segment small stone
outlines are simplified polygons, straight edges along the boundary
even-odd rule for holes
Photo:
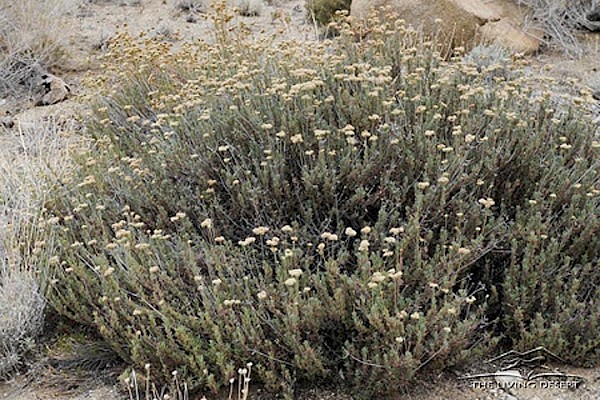
[[[14,120],[10,117],[0,117],[0,127],[7,129],[10,129],[14,127]]]
[[[41,84],[43,96],[35,102],[36,106],[45,106],[59,103],[67,99],[71,93],[70,87],[60,78],[54,75],[48,74],[43,74]]]

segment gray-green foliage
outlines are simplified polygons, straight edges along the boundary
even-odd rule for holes
[[[80,160],[80,168],[48,202],[48,225],[60,239],[63,251],[51,266],[57,280],[48,294],[58,312],[96,329],[125,359],[140,366],[150,361],[155,377],[166,379],[177,368],[201,386],[217,390],[235,375],[236,367],[252,360],[256,378],[272,391],[289,393],[308,382],[340,382],[365,399],[395,391],[426,371],[439,371],[484,351],[500,338],[517,347],[542,345],[575,363],[598,361],[597,328],[600,306],[597,295],[600,209],[597,129],[575,105],[557,114],[545,97],[532,95],[533,78],[497,76],[491,88],[487,76],[468,63],[442,60],[430,44],[382,22],[378,31],[359,44],[343,25],[340,38],[322,47],[295,43],[251,45],[223,33],[217,45],[185,49],[174,55],[163,44],[149,40],[139,43],[121,35],[113,44],[107,77],[115,91],[102,97],[88,126],[92,147]]]
[[[34,340],[40,332],[44,321],[44,315],[45,301],[35,277],[28,271],[12,271],[8,272],[5,268],[1,268],[0,273],[0,379],[8,378],[17,373],[24,363],[23,357],[33,349]],[[0,264],[4,264],[4,260],[0,260]],[[4,256],[0,251],[0,256]]]

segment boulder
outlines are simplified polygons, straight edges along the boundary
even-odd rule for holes
[[[379,9],[383,7],[388,7],[390,11],[396,14],[409,25],[422,30],[428,36],[439,36],[440,42],[452,47],[474,45],[474,39],[479,26],[490,20],[500,19],[493,11],[484,5],[479,10],[471,4],[462,7],[454,0],[353,0],[351,8],[351,16],[360,20],[366,19],[374,9]]]
[[[71,90],[64,80],[54,75],[48,74],[44,74],[41,78],[41,97],[36,102],[36,106],[43,106],[55,104],[63,101],[67,99],[71,93]]]
[[[491,21],[483,25],[480,29],[479,33],[483,42],[497,44],[515,53],[531,54],[537,52],[541,45],[541,38],[543,34],[541,31],[534,30],[527,32],[517,26],[514,21],[508,18],[504,18],[498,21]]]
[[[504,0],[487,1],[479,0],[353,0],[350,15],[359,20],[365,20],[373,10],[388,7],[390,11],[396,14],[408,24],[420,29],[428,36],[438,36],[441,42],[451,48],[462,46],[469,49],[480,43],[499,44],[514,52],[527,53],[537,52],[541,43],[536,34],[530,34],[521,29],[523,21],[516,15],[522,15],[518,6],[514,3]]]

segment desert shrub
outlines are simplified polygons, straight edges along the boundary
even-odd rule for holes
[[[326,25],[334,19],[336,11],[350,10],[351,0],[306,0],[306,6],[309,19],[314,19],[319,25]]]
[[[174,0],[174,5],[175,9],[184,11],[195,12],[206,12],[210,4],[209,0]]]
[[[23,366],[35,340],[41,329],[45,313],[45,302],[43,294],[46,282],[46,276],[40,262],[49,258],[45,251],[52,251],[52,237],[47,235],[47,230],[40,229],[37,225],[42,209],[43,202],[51,181],[49,177],[64,171],[69,163],[67,159],[69,139],[66,138],[54,119],[19,124],[19,135],[5,135],[1,138],[0,155],[0,378],[8,377]]]
[[[95,328],[123,358],[139,367],[150,362],[155,379],[167,379],[175,368],[195,386],[217,390],[235,375],[235,366],[252,360],[254,377],[272,391],[288,393],[305,384],[344,383],[358,398],[394,392],[426,373],[445,369],[486,350],[502,332],[508,344],[523,345],[532,337],[564,356],[569,344],[578,346],[573,362],[598,356],[594,327],[600,313],[596,292],[598,251],[598,149],[593,126],[574,103],[560,113],[549,108],[547,95],[533,96],[532,85],[549,85],[524,78],[513,63],[511,77],[487,78],[495,66],[479,69],[459,60],[444,61],[434,47],[397,23],[379,21],[369,37],[358,44],[346,25],[339,26],[340,38],[319,44],[249,39],[229,33],[229,13],[217,18],[218,43],[184,47],[179,53],[152,39],[137,41],[123,35],[116,36],[105,64],[107,74],[97,82],[100,97],[87,127],[92,146],[78,158],[80,169],[63,182],[47,205],[46,225],[59,238],[60,250],[49,262],[54,280],[48,294],[55,308],[64,315]],[[572,325],[551,326],[559,341],[542,334],[549,325],[571,312]],[[550,275],[557,282],[539,287]]]
[[[263,7],[263,0],[228,0],[227,3],[230,7],[235,7],[240,15],[247,16],[257,16],[261,14]],[[174,5],[176,9],[189,12],[208,12],[212,5],[217,5],[219,1],[201,0],[176,0]]]
[[[510,66],[511,57],[508,51],[500,45],[493,44],[491,45],[479,45],[475,47],[463,57],[463,62],[474,64],[480,72],[487,69],[490,80],[491,79],[498,74],[490,73],[491,67],[495,67],[502,72],[507,73]]]
[[[563,151],[563,164],[570,166],[558,175],[550,175],[551,168],[540,172],[539,182],[552,182],[548,192],[532,191],[526,203],[515,208],[509,246],[512,257],[507,262],[502,290],[503,302],[504,324],[508,330],[507,336],[513,339],[513,346],[521,350],[526,350],[541,345],[573,364],[596,365],[600,355],[600,338],[596,333],[600,326],[598,315],[600,308],[597,289],[600,284],[600,275],[596,269],[599,252],[598,228],[600,224],[598,209],[598,163],[591,146],[600,147],[597,143],[578,136],[559,136],[552,146]],[[559,132],[571,132],[569,116],[565,116],[566,121],[553,121],[560,126]],[[551,158],[546,156],[540,165],[547,166],[556,162],[556,156]],[[576,154],[570,153],[574,147],[579,147],[583,153]],[[545,209],[538,208],[540,203],[546,203]]]
[[[45,301],[35,276],[30,271],[14,271],[7,273],[4,265],[4,273],[0,274],[0,378],[4,379],[17,372],[23,364],[23,356],[33,349],[33,341],[40,332],[43,322]]]
[[[26,0],[20,1],[0,0],[0,96],[14,95],[26,91],[31,91],[38,82],[39,77],[46,69],[55,67],[63,61],[65,55],[63,26],[56,22],[77,5],[78,0]]]
[[[235,0],[230,2],[233,6],[237,8],[240,15],[247,16],[257,16],[261,14],[263,9],[263,0]]]
[[[547,36],[547,44],[554,48],[558,48],[568,54],[581,56],[584,51],[577,36],[576,30],[586,27],[590,24],[586,17],[596,3],[592,0],[570,0],[566,1],[544,0],[514,0],[518,4],[528,6],[532,11],[532,18],[538,26],[541,26]]]

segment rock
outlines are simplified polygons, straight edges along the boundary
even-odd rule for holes
[[[6,116],[8,117],[0,117],[0,127],[7,129],[10,129],[14,127],[14,120],[10,117]]]
[[[71,90],[67,84],[60,78],[54,75],[48,74],[44,74],[41,78],[41,86],[42,92],[41,97],[35,102],[36,106],[43,106],[55,104],[63,101],[67,99],[71,93]]]
[[[600,6],[596,6],[591,12],[586,15],[586,20],[584,24],[583,25],[589,30],[595,32],[600,31]]]
[[[452,48],[460,46],[470,49],[481,42],[498,44],[514,52],[525,53],[533,53],[539,49],[541,42],[537,37],[537,32],[530,34],[524,32],[522,28],[524,16],[520,18],[523,14],[516,4],[509,2],[505,2],[477,0],[353,0],[351,8],[351,16],[359,20],[365,20],[373,10],[387,7],[401,19],[405,20],[407,24],[422,29],[426,36],[439,36],[442,43],[446,44]]]
[[[439,36],[441,43],[448,44],[451,48],[461,46],[473,47],[476,34],[479,26],[490,20],[496,20],[501,18],[483,3],[479,9],[472,4],[475,0],[471,0],[465,7],[453,0],[353,0],[351,7],[351,16],[360,20],[366,19],[373,10],[383,7],[388,7],[409,25],[422,29],[426,36]]]
[[[508,18],[504,18],[498,21],[491,21],[483,25],[480,30],[480,35],[484,42],[497,44],[515,53],[532,54],[538,51],[541,45],[542,32],[537,31],[527,32],[524,31],[514,24],[514,22]]]

